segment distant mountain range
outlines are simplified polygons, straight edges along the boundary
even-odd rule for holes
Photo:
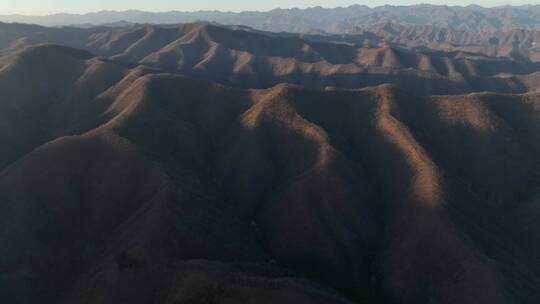
[[[340,33],[347,32],[359,27],[367,27],[391,21],[397,23],[409,25],[429,25],[473,32],[509,31],[515,29],[540,29],[540,5],[514,6],[503,6],[491,8],[486,8],[474,5],[466,6],[443,6],[422,4],[413,6],[392,6],[386,5],[373,8],[361,5],[355,5],[347,7],[328,8],[316,7],[305,9],[279,9],[263,12],[249,11],[236,13],[232,12],[208,11],[184,12],[177,11],[161,12],[148,12],[136,10],[118,11],[103,11],[84,14],[67,14],[63,13],[44,16],[0,15],[0,21],[7,22],[29,23],[50,26],[61,26],[72,25],[86,27],[94,25],[123,25],[130,23],[170,24],[200,21],[206,21],[224,24],[246,25],[257,29],[278,32],[282,31],[308,33],[319,32]]]

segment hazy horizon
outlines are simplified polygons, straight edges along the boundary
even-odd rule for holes
[[[307,0],[285,1],[281,0],[262,3],[256,3],[252,1],[236,0],[225,2],[215,0],[207,1],[200,1],[196,3],[179,3],[172,5],[166,0],[154,0],[149,5],[147,1],[137,0],[129,1],[125,0],[107,1],[103,0],[91,1],[77,1],[59,0],[51,1],[44,5],[42,1],[36,0],[19,1],[15,0],[4,0],[0,4],[0,15],[17,15],[42,16],[65,13],[70,14],[84,14],[105,11],[121,11],[136,10],[152,12],[161,12],[176,11],[191,12],[213,10],[225,12],[258,11],[267,11],[275,9],[287,9],[296,8],[303,9],[317,7],[332,8],[356,5],[364,5],[373,8],[387,5],[402,6],[425,4],[455,6],[462,6],[477,5],[485,7],[535,5],[539,5],[540,1],[495,1],[491,0],[467,1],[411,1],[407,0],[387,1],[374,5],[364,1],[349,1],[345,0],[333,1],[331,5],[325,5],[327,1]]]

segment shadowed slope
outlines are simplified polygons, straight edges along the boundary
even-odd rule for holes
[[[88,52],[54,45],[40,45],[28,47],[5,57],[7,63],[0,70],[1,87],[3,96],[0,102],[0,115],[4,127],[0,132],[0,141],[5,148],[0,153],[0,169],[4,167],[41,144],[60,136],[75,134],[95,128],[106,119],[105,111],[118,95],[122,93],[131,82],[148,72],[141,68],[130,70],[123,66],[93,57]]]

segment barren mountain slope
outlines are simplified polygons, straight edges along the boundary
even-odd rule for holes
[[[389,85],[353,90],[314,91],[285,84],[262,90],[241,90],[173,75],[127,68],[66,47],[36,46],[14,55],[0,71],[0,100],[1,113],[0,138],[2,145],[18,148],[1,155],[0,188],[0,297],[14,303],[116,303],[121,302],[188,303],[243,302],[250,303],[431,303],[534,303],[540,296],[538,247],[540,235],[538,200],[538,167],[540,111],[540,95],[532,93],[521,95],[479,94],[421,97]],[[16,82],[32,85],[32,90],[17,89]],[[20,129],[32,136],[18,136]]]

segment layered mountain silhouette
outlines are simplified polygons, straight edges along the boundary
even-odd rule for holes
[[[536,303],[540,297],[540,163],[537,156],[540,152],[540,70],[536,50],[537,32],[530,30],[482,33],[432,26],[385,23],[366,29],[353,28],[346,34],[302,34],[266,32],[246,27],[197,22],[188,24],[50,28],[24,24],[0,24],[0,267],[0,302],[10,303],[449,303]]]
[[[385,22],[396,22],[402,24],[435,26],[475,32],[510,31],[516,29],[529,29],[540,30],[540,5],[504,6],[488,8],[475,5],[457,6],[419,4],[420,5],[402,6],[383,5],[371,8],[364,5],[354,5],[347,7],[328,8],[318,7],[303,9],[276,9],[269,11],[246,11],[237,13],[231,12],[209,11],[183,12],[178,11],[160,12],[149,12],[136,10],[118,11],[103,11],[84,14],[71,14],[61,13],[44,16],[0,15],[0,21],[7,22],[32,23],[48,26],[59,26],[74,25],[82,27],[101,25],[115,25],[129,23],[171,24],[206,21],[232,25],[242,25],[273,32],[296,32],[305,33],[320,32],[339,33],[346,32],[357,27],[370,27]]]

